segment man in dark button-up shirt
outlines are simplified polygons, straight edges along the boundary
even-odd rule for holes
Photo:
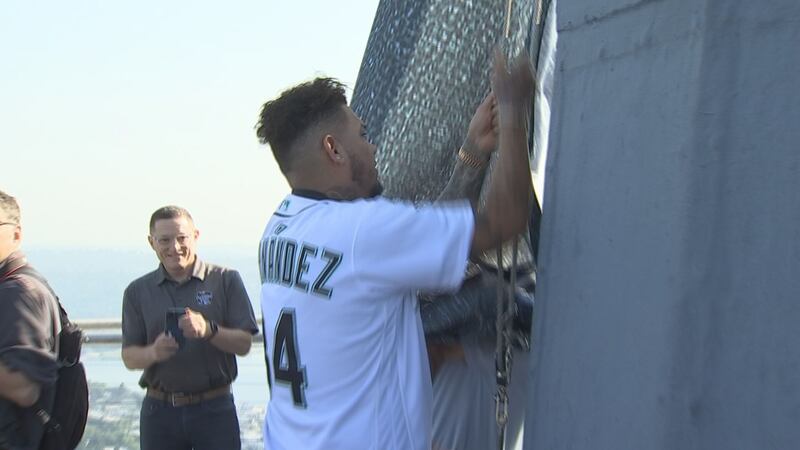
[[[147,390],[140,417],[140,441],[142,450],[165,449],[240,449],[239,427],[230,387],[237,375],[236,355],[243,356],[249,352],[253,335],[258,332],[251,304],[238,272],[201,261],[196,254],[196,244],[199,234],[188,211],[180,207],[168,206],[159,209],[151,216],[149,242],[161,263],[158,268],[132,282],[125,291],[123,301],[122,328],[123,333],[122,358],[128,369],[145,369],[139,384]],[[167,314],[178,310],[177,329],[167,328]]]

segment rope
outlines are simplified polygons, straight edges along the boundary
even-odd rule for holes
[[[504,36],[506,39],[510,38],[510,34],[511,20],[512,12],[513,0],[507,0],[506,18],[505,23],[504,32]]]
[[[498,245],[496,250],[498,275],[497,282],[496,341],[495,356],[496,378],[496,392],[495,396],[496,410],[496,421],[498,429],[498,450],[505,450],[506,435],[508,416],[508,374],[506,360],[506,350],[507,344],[506,340],[505,325],[506,296],[507,292],[504,286],[504,278],[502,252],[502,245]]]
[[[502,244],[499,244],[496,250],[497,262],[497,269],[496,340],[495,357],[496,375],[495,416],[498,429],[498,450],[505,450],[508,418],[508,389],[511,358],[510,339],[509,302],[513,300],[514,278],[509,284],[508,290],[504,287],[505,278],[503,266]],[[513,0],[507,0],[504,33],[504,37],[507,43],[510,37]],[[515,238],[511,271],[513,275],[516,271],[517,240]],[[509,46],[508,51],[512,51]]]
[[[512,346],[513,320],[516,313],[515,292],[518,262],[518,249],[519,237],[513,239],[512,250],[512,258],[509,281],[506,289],[503,265],[502,244],[496,248],[498,280],[497,295],[496,339],[495,358],[497,391],[495,396],[496,406],[496,421],[498,428],[498,450],[505,450],[507,441],[508,405],[508,390],[513,360]],[[510,37],[510,32],[513,0],[508,0],[507,3],[504,36],[508,43]],[[543,0],[536,0],[535,22],[538,30],[543,18]],[[536,57],[538,61],[538,47]],[[538,242],[538,228],[537,230],[537,244]]]

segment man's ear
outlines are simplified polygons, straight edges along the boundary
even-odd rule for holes
[[[148,243],[154,251],[156,248],[154,240],[152,236],[148,234],[147,239]]]
[[[15,230],[13,236],[13,241],[14,241],[16,245],[21,245],[22,240],[23,236],[23,233],[21,225],[16,225]]]
[[[338,165],[343,163],[343,153],[341,148],[335,138],[331,134],[327,134],[322,138],[323,149],[327,158],[334,164]]]

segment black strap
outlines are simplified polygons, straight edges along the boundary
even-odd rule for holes
[[[0,281],[1,282],[15,275],[26,275],[38,281],[48,289],[51,294],[56,300],[58,305],[60,317],[59,317],[62,329],[63,329],[71,324],[66,311],[60,301],[58,296],[43,276],[26,263],[23,263],[10,269]]]

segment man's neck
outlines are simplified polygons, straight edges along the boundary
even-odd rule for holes
[[[171,280],[176,282],[180,284],[183,283],[188,280],[191,276],[191,271],[187,272],[183,272],[179,274],[175,274],[168,271],[168,275]]]
[[[302,190],[319,192],[328,198],[336,200],[353,200],[364,196],[359,193],[356,185],[346,178],[342,178],[340,174],[328,173],[317,171],[306,173],[294,173],[287,175],[287,180],[292,188]]]
[[[194,262],[190,265],[184,269],[177,271],[171,271],[165,267],[165,269],[170,279],[178,283],[182,283],[190,279],[194,271],[194,267],[197,262],[197,258],[195,258]]]
[[[354,200],[363,197],[354,186],[319,186],[297,185],[293,187],[293,191],[308,192],[316,192],[323,195],[326,198],[335,200],[346,201]]]

